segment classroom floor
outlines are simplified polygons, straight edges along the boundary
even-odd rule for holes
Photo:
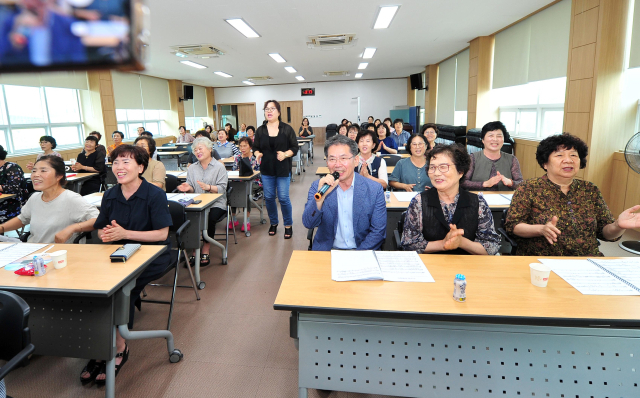
[[[308,244],[301,217],[309,186],[316,178],[315,171],[318,166],[325,166],[320,148],[316,148],[316,164],[311,166],[291,184],[290,195],[293,203],[294,235],[292,240],[283,240],[282,222],[276,237],[267,236],[268,224],[260,225],[257,210],[252,216],[252,236],[247,238],[237,230],[238,245],[230,244],[228,265],[221,265],[219,251],[213,251],[212,264],[202,269],[202,278],[206,283],[206,288],[200,292],[201,300],[196,302],[192,289],[178,289],[172,327],[176,345],[185,355],[181,363],[169,364],[164,340],[147,340],[130,342],[130,358],[116,379],[116,396],[121,397],[256,397],[293,398],[298,396],[297,377],[297,352],[289,335],[289,313],[273,311],[273,305],[292,250],[307,250]],[[82,386],[78,377],[87,360],[79,359],[35,356],[28,367],[12,372],[6,379],[8,394],[16,398],[42,397],[55,398],[83,397],[104,397],[104,387],[98,388],[92,384]],[[136,312],[135,330],[166,328],[168,306],[143,303],[142,312]],[[333,398],[351,398],[382,397],[362,394],[309,390],[310,397]],[[606,256],[625,256],[629,254],[619,249],[616,243],[602,243],[601,249]],[[170,288],[148,287],[149,298],[170,299]],[[181,268],[180,284],[189,284],[188,273]],[[639,239],[640,233],[632,231],[624,238]]]

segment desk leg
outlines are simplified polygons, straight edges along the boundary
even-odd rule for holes
[[[80,181],[76,183],[75,188],[75,192],[79,194],[80,194],[83,183],[83,181]]]
[[[308,398],[308,392],[307,388],[301,387],[299,387],[299,398]]]
[[[209,209],[205,209],[205,218],[203,234],[203,238],[208,242],[221,249],[222,253],[222,264],[225,265],[227,264],[227,254],[225,246],[220,243],[213,238],[208,236],[207,227],[208,229],[208,219]],[[197,274],[197,278],[199,278],[199,262],[197,262],[198,266],[196,270]],[[199,283],[199,279],[197,279],[198,284]]]
[[[106,369],[105,392],[105,398],[115,398],[115,356],[107,361]],[[116,342],[116,329],[114,325],[112,333],[112,343],[115,348]]]
[[[248,180],[250,181],[245,181],[244,185],[245,187],[245,192],[246,204],[244,208],[244,226],[245,236],[250,238],[251,234],[247,229],[247,221],[248,217],[247,215],[250,204],[249,200],[249,196],[251,192],[251,186],[253,182],[254,181]]]
[[[195,259],[194,274],[197,288],[201,290],[206,286],[205,282],[202,282],[200,276],[200,263],[201,249],[199,248],[195,250]]]

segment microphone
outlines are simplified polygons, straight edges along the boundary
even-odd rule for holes
[[[325,193],[332,187],[328,184],[324,184],[314,196],[316,200],[320,200]],[[334,178],[336,180],[338,180],[340,175],[337,171],[331,174]]]

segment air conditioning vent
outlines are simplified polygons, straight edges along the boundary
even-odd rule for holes
[[[274,79],[270,76],[258,76],[256,77],[248,77],[247,80],[252,81],[269,81]]]
[[[199,45],[182,45],[174,46],[170,47],[173,53],[177,52],[185,54],[189,56],[200,57],[218,57],[224,55],[223,51],[217,48],[212,45],[206,44]]]
[[[346,76],[350,76],[350,73],[347,71],[326,71],[324,72],[323,73],[323,77]]]
[[[329,49],[342,49],[346,47],[350,47],[354,45],[357,41],[354,34],[335,34],[333,35],[317,35],[308,37],[309,41],[306,45],[310,48]]]

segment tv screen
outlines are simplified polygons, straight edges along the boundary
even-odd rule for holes
[[[141,0],[6,0],[0,2],[0,73],[57,70],[95,69],[102,68],[142,69],[142,52],[148,38],[148,32],[143,25],[148,16],[148,10]]]

